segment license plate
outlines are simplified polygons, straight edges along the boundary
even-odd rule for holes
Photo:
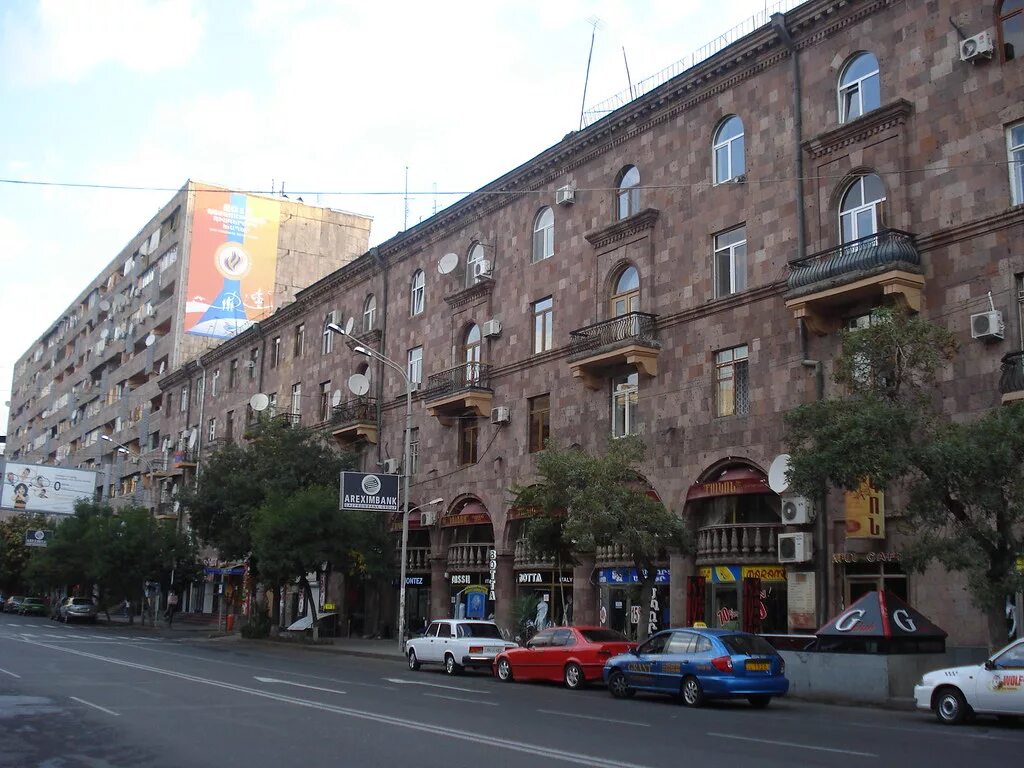
[[[746,664],[746,669],[749,671],[767,671],[771,668],[769,662],[765,661],[748,661]]]
[[[485,654],[496,654],[501,652],[504,649],[500,647],[486,647],[483,649]]]

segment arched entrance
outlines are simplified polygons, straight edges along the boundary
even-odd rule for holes
[[[513,552],[513,572],[514,588],[512,592],[514,603],[509,616],[513,633],[524,637],[552,625],[571,625],[574,618],[574,572],[572,559],[552,552],[540,551],[529,542],[526,536],[528,521],[532,515],[532,510],[513,507],[507,511],[507,539]]]
[[[490,516],[485,506],[476,498],[466,498],[456,502],[440,520],[442,546],[446,556],[444,578],[447,590],[442,587],[434,590],[434,617],[471,618],[494,618],[496,599],[495,589],[497,565],[494,530]],[[441,614],[440,598],[443,592],[449,601],[448,609]]]
[[[430,527],[425,524],[421,510],[417,503],[409,514],[409,527],[406,562],[406,591],[405,624],[410,634],[414,636],[425,628],[432,616],[431,603],[432,576],[431,571],[431,544]],[[394,542],[396,561],[400,566],[402,527],[402,513],[398,513],[392,517],[390,529]],[[399,586],[400,571],[394,585]],[[398,614],[396,597],[394,615]]]

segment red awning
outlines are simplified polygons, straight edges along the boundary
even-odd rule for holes
[[[491,520],[486,508],[481,504],[477,502],[470,502],[462,507],[459,511],[448,514],[441,518],[440,525],[444,527],[484,524],[490,524]]]
[[[701,483],[694,483],[690,488],[686,500],[691,501],[696,499],[749,494],[760,494],[773,493],[768,485],[766,476],[761,472],[755,469],[747,467],[734,467],[723,470],[718,476]]]
[[[413,530],[421,527],[421,512],[418,508],[409,512],[409,529]],[[402,530],[402,522],[403,512],[398,512],[393,515],[391,523],[390,530],[393,532]]]

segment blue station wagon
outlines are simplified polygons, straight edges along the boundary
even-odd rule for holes
[[[784,660],[768,642],[758,636],[731,630],[686,628],[665,630],[654,635],[636,650],[611,658],[604,667],[603,676],[611,694],[618,698],[632,697],[636,691],[658,692],[680,697],[687,706],[697,707],[710,698],[745,697],[753,707],[765,708],[773,697],[786,695],[788,688]]]

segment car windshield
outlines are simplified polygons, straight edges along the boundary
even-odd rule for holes
[[[591,630],[581,630],[581,633],[585,639],[591,642],[628,642],[628,639],[621,633],[617,631],[608,629],[595,629]]]
[[[722,635],[720,639],[732,655],[774,655],[777,653],[774,647],[770,645],[767,641],[757,636],[748,634],[734,634],[732,635]]]
[[[496,625],[484,623],[469,623],[461,625],[464,636],[471,637],[486,638],[501,639],[500,631]]]
[[[40,599],[36,598],[27,598],[24,602],[27,604],[41,604],[42,602]]]
[[[92,600],[85,598],[74,598],[71,603],[73,605],[92,605]]]

